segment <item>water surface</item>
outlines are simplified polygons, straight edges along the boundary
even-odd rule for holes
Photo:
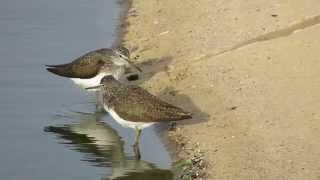
[[[0,109],[1,120],[0,134],[2,138],[0,142],[0,173],[1,179],[11,180],[22,179],[42,180],[59,179],[142,179],[155,179],[160,176],[164,179],[170,179],[172,174],[168,170],[171,164],[169,156],[156,133],[150,128],[143,132],[140,146],[142,157],[141,161],[135,160],[131,145],[133,141],[133,130],[120,127],[107,114],[95,113],[94,97],[73,85],[71,81],[50,74],[45,71],[44,64],[57,64],[66,62],[90,50],[105,47],[110,47],[116,36],[115,28],[118,21],[119,6],[115,0],[57,0],[53,1],[33,0],[2,0],[0,4]]]

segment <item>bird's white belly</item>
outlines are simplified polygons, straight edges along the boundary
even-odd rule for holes
[[[142,129],[150,126],[154,124],[154,123],[135,122],[125,120],[120,117],[113,109],[108,109],[105,105],[105,108],[117,123],[118,123],[122,126],[125,127],[129,127],[134,129],[139,128],[137,129]]]
[[[72,78],[71,79],[73,82],[82,88],[85,88],[83,89],[90,87],[97,86],[99,85],[102,78],[107,75],[112,75],[110,74],[105,73],[101,73],[92,78],[88,79]],[[95,91],[98,89],[91,89],[93,90],[89,90],[91,91]]]
[[[102,72],[95,76],[95,77],[88,79],[75,78],[71,78],[72,81],[79,86],[84,89],[89,87],[98,86],[100,84],[101,80],[104,76],[111,75],[116,79],[119,80],[122,75],[123,75],[125,71],[124,67],[121,66],[117,68],[110,72]],[[96,91],[99,89],[91,89],[88,91]]]

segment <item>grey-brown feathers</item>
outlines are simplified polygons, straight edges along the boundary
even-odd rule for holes
[[[102,49],[96,51],[90,52],[76,59],[70,63],[69,64],[55,65],[47,65],[47,69],[48,71],[60,76],[72,78],[85,78],[83,79],[91,78],[95,76],[99,73],[99,70],[106,64],[104,63],[108,63],[108,57],[101,53]],[[111,63],[110,60],[109,63]]]
[[[128,86],[122,84],[116,83],[118,81],[114,80],[114,84],[112,87],[112,81],[108,81],[106,85],[103,88],[103,93],[104,103],[106,103],[108,107],[113,109],[120,117],[126,120],[136,122],[156,122],[175,121],[192,118],[191,113],[186,112],[179,108],[159,99],[142,88],[134,85]]]

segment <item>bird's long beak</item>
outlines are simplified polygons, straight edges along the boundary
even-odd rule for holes
[[[103,84],[100,84],[100,85],[84,88],[87,90],[93,89],[97,89],[103,86]]]

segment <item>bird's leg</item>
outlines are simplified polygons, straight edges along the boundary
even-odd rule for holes
[[[134,148],[135,155],[137,158],[138,159],[142,158],[141,157],[140,151],[139,148],[139,140],[141,133],[142,130],[138,128],[136,128],[135,131],[136,132],[135,141],[133,145],[133,150]]]
[[[103,103],[102,102],[102,98],[100,98],[101,96],[100,95],[101,91],[99,90],[97,90],[96,93],[96,112],[104,112]]]
[[[136,127],[135,132],[136,133],[135,140],[133,146],[138,146],[139,144],[139,139],[141,135],[141,129],[137,128]]]
[[[139,146],[134,146],[133,149],[135,154],[135,158],[139,160],[141,157]]]

